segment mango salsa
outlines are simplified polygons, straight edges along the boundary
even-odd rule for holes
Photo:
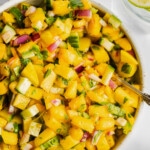
[[[90,0],[42,0],[41,5],[37,6],[38,1],[34,1],[36,5],[31,4],[31,1],[19,3],[7,10],[4,10],[0,15],[0,116],[0,149],[8,150],[23,150],[27,149],[42,150],[107,150],[116,149],[119,139],[132,131],[135,120],[136,113],[141,101],[139,96],[119,83],[115,80],[116,74],[120,77],[135,86],[136,88],[141,89],[141,85],[139,68],[140,64],[134,51],[134,47],[124,31],[121,27],[121,21],[115,16],[95,7]]]

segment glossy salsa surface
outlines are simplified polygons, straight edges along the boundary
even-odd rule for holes
[[[134,93],[121,85],[115,81],[116,74],[139,89],[140,85],[138,78],[139,76],[139,63],[136,57],[132,44],[124,32],[121,28],[121,21],[115,16],[111,14],[103,12],[92,6],[91,2],[87,0],[58,0],[60,1],[45,0],[43,7],[37,7],[24,2],[1,13],[0,20],[0,111],[0,148],[4,148],[28,150],[32,149],[39,150],[79,150],[85,149],[102,150],[108,150],[114,148],[121,136],[126,135],[131,131],[134,124],[135,115],[140,103],[139,97]]]

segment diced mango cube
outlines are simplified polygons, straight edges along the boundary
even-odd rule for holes
[[[83,130],[81,128],[73,127],[69,129],[69,135],[74,139],[80,141],[82,139],[83,135]]]
[[[90,106],[89,107],[89,115],[92,116],[106,117],[109,117],[110,115],[110,114],[108,110],[107,106],[102,106],[92,105]]]
[[[65,0],[67,1],[60,0],[58,1],[53,1],[53,8],[54,14],[63,16],[64,15],[68,14],[71,10],[68,6],[70,2],[71,1]]]
[[[93,14],[92,17],[93,18],[89,21],[88,25],[88,29],[87,30],[89,35],[93,37],[99,38],[101,36],[100,32],[101,26],[100,22],[100,18],[98,14]]]
[[[101,131],[113,128],[115,124],[115,122],[114,118],[110,117],[102,117],[104,118],[100,118],[96,124],[96,129],[99,130],[103,130]]]
[[[50,30],[48,29],[43,31],[42,31],[40,35],[41,42],[42,41],[45,45],[46,46],[47,46],[54,42],[53,37],[54,39],[54,37]]]
[[[55,117],[55,119],[59,121],[60,122],[66,122],[68,120],[68,116],[64,105],[60,105],[58,106],[54,106],[49,109],[49,115],[52,117],[56,116]]]
[[[127,51],[131,50],[132,48],[131,44],[127,38],[120,38],[116,40],[115,43],[117,44],[122,48]]]
[[[2,117],[0,117],[0,128],[3,127],[1,128],[5,127],[6,123],[7,125],[7,120]]]
[[[27,97],[21,94],[17,94],[13,102],[13,106],[14,106],[22,110],[24,110],[29,103],[30,102],[30,98]]]
[[[1,133],[2,137],[3,140],[5,144],[13,145],[17,145],[18,141],[18,134],[13,132],[6,131],[2,129]]]
[[[38,86],[39,85],[39,81],[38,76],[36,70],[34,66],[31,62],[29,62],[26,67],[22,70],[21,75],[28,78],[32,83],[34,86]]]
[[[30,98],[37,100],[41,100],[43,96],[43,90],[40,88],[32,86],[30,86],[25,95]]]
[[[67,49],[61,48],[59,51],[58,57],[59,59],[59,63],[61,64],[65,63],[63,64],[69,65],[74,63],[75,60],[76,62],[76,55],[72,52]]]
[[[106,138],[105,134],[102,134],[102,135],[99,140],[96,146],[98,150],[109,150],[110,148],[110,146]]]
[[[80,37],[79,44],[79,50],[85,52],[87,52],[89,50],[91,43],[91,39],[86,37],[82,37],[81,39]]]
[[[35,138],[34,143],[36,147],[42,144],[50,139],[56,135],[57,134],[50,129],[51,128],[47,128],[42,132],[41,132],[39,136]]]
[[[46,91],[46,92],[50,92],[50,90],[54,83],[56,79],[56,75],[54,71],[52,70],[47,70],[46,74],[44,75],[46,75],[42,81],[40,87]]]
[[[0,60],[3,58],[6,52],[6,45],[4,43],[0,43],[0,49],[1,47],[0,54]]]
[[[31,25],[32,27],[37,29],[40,30],[41,30],[44,24],[45,16],[44,10],[41,8],[37,8],[35,12],[29,15],[30,21],[31,19]]]
[[[96,45],[92,45],[91,48],[94,55],[95,59],[99,65],[99,63],[102,63],[110,61],[109,60],[109,56],[105,49],[103,47]]]
[[[84,112],[87,108],[86,102],[85,98],[83,94],[82,94],[77,97],[73,99],[69,102],[69,107],[73,110],[79,111],[80,112]]]
[[[94,124],[92,120],[90,119],[85,118],[80,116],[76,116],[74,117],[73,117],[71,122],[73,125],[78,127],[84,130],[90,132],[88,133],[92,133],[94,129]]]
[[[5,24],[6,22],[6,24],[8,23],[11,24],[9,23],[14,23],[15,21],[15,19],[13,15],[12,14],[5,11],[2,13],[2,18]]]
[[[74,146],[80,142],[74,139],[69,135],[66,137],[65,138],[65,139],[60,140],[60,143],[63,148],[64,149],[68,150],[72,148]]]
[[[49,31],[53,34],[51,35],[56,35],[54,36],[59,35],[65,31],[65,23],[59,18],[57,18],[57,19],[54,23],[50,28]]]
[[[55,64],[54,72],[58,75],[62,76],[64,78],[69,80],[70,79],[76,79],[77,77],[77,75],[74,69],[65,65],[61,65],[57,64],[56,66]]]
[[[64,94],[65,98],[68,99],[72,99],[76,97],[77,93],[77,81],[73,81],[71,82],[70,82]]]

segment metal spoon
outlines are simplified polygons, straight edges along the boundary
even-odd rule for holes
[[[131,90],[137,94],[149,105],[150,105],[150,95],[146,93],[144,93],[137,89],[127,82],[119,77],[120,76],[116,75],[114,76],[117,81]]]

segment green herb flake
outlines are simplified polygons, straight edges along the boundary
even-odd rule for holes
[[[22,65],[26,66],[30,61],[31,63],[31,60],[27,58],[28,59],[25,59],[21,58],[20,60]]]
[[[56,21],[56,18],[54,17],[47,17],[46,20],[45,20],[49,27],[50,26]]]
[[[110,103],[108,105],[107,103],[108,109],[108,111],[112,114],[116,116],[123,117],[125,116],[125,114],[124,110],[120,108],[120,107]]]
[[[40,59],[43,59],[43,56],[41,52],[40,51],[39,47],[36,45],[35,46],[34,45],[30,51],[33,51],[35,55],[36,56]]]
[[[44,78],[48,77],[51,73],[51,71],[52,70],[48,69],[45,74],[44,77]]]
[[[99,46],[95,45],[93,45],[92,48],[94,50],[99,50],[100,49]]]
[[[16,19],[19,26],[22,27],[24,26],[23,21],[24,17],[23,14],[22,14],[20,9],[16,7],[13,7],[9,10],[10,12]]]
[[[79,112],[83,112],[86,108],[86,104],[81,104],[79,108],[78,109]]]
[[[40,148],[43,150],[47,150],[47,149],[52,147],[55,146],[59,145],[59,140],[57,136],[56,136],[52,138],[41,145]]]
[[[19,132],[19,127],[17,123],[15,123],[13,124],[14,128],[14,132],[17,133]]]
[[[92,139],[92,144],[95,145],[98,143],[99,139],[102,134],[102,131],[100,130],[98,130],[94,132],[94,135]]]
[[[96,81],[95,81],[91,79],[89,81],[90,88],[94,87],[96,85]]]
[[[69,81],[67,79],[63,78],[62,79],[63,84],[67,86]]]
[[[41,50],[42,57],[43,55],[43,60],[46,60],[48,57],[48,51],[46,50],[42,51]]]
[[[83,117],[89,119],[90,117],[88,113],[84,112],[82,112],[81,115]]]
[[[121,71],[128,74],[130,73],[132,68],[131,67],[128,63],[126,63],[122,66]]]
[[[123,103],[125,103],[129,100],[128,99],[127,97],[124,97]]]
[[[128,116],[130,118],[133,116],[129,113]]]
[[[123,125],[123,132],[124,134],[128,134],[132,129],[132,126],[128,121],[124,127]]]
[[[34,95],[36,92],[36,90],[34,89],[31,94],[32,95]]]
[[[83,7],[83,4],[81,0],[70,0],[70,7],[74,9],[75,8],[79,7]]]

